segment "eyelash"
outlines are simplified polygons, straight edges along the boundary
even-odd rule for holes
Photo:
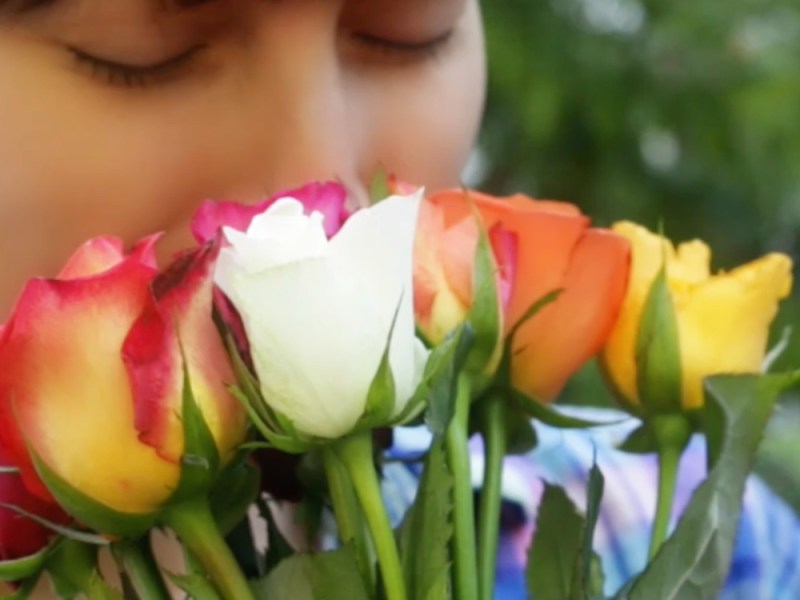
[[[445,48],[453,36],[454,31],[450,30],[432,39],[422,42],[412,42],[398,41],[362,33],[352,35],[355,41],[365,46],[370,50],[377,53],[386,58],[414,61],[435,58],[441,50]]]
[[[167,80],[189,64],[205,46],[201,44],[193,47],[177,55],[153,65],[132,65],[119,63],[95,56],[76,48],[68,48],[80,66],[88,69],[91,76],[98,78],[108,85],[129,88],[144,87]],[[409,42],[397,41],[366,34],[354,34],[353,38],[371,51],[379,53],[383,58],[414,61],[435,58],[451,39],[454,31],[451,30],[431,40],[423,42]]]
[[[155,64],[147,65],[134,65],[119,63],[95,56],[76,48],[68,48],[80,66],[88,70],[90,75],[99,79],[108,85],[123,87],[145,87],[152,84],[163,82],[176,75],[192,61],[201,50],[205,49],[205,45],[200,44],[192,47],[181,53]]]

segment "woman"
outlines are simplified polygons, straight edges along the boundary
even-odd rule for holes
[[[159,248],[163,258],[190,244],[188,221],[201,200],[211,197],[252,201],[311,179],[341,179],[356,203],[365,204],[368,177],[380,163],[407,180],[435,187],[455,185],[474,141],[482,110],[485,63],[478,0],[82,0],[0,0],[0,256],[4,257],[0,294],[0,313],[7,314],[23,281],[33,275],[52,275],[80,242],[98,234],[117,234],[131,242],[156,230],[167,232]],[[541,453],[536,472],[566,481],[584,481],[591,445],[589,434],[561,433],[554,453]],[[615,531],[614,584],[643,565],[642,544],[623,542],[647,538],[649,508],[638,521]],[[499,567],[498,593],[505,598],[524,597],[519,560],[511,534]],[[751,594],[774,582],[764,570],[754,574],[749,575],[759,588],[729,587],[727,598],[778,598]],[[798,529],[786,509],[758,485],[754,502],[771,506],[768,515]],[[608,439],[599,441],[602,456],[612,456],[607,476],[624,478],[628,463],[621,464]],[[772,545],[770,562],[784,565],[791,549]],[[604,506],[608,514],[623,514],[631,503],[611,500]],[[536,498],[525,490],[509,498],[529,508]],[[781,591],[796,589],[784,582]]]

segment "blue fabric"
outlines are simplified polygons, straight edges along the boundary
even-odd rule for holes
[[[595,550],[601,555],[605,577],[605,592],[610,595],[645,566],[655,502],[656,484],[656,457],[626,454],[615,448],[637,424],[634,420],[627,419],[614,425],[588,430],[560,430],[536,424],[539,446],[527,456],[507,458],[502,486],[506,501],[516,504],[525,518],[501,533],[495,596],[497,600],[526,599],[523,571],[527,548],[534,533],[532,525],[544,481],[562,486],[579,508],[585,507],[585,484],[595,456],[607,482],[595,537]],[[720,600],[800,600],[800,523],[792,510],[757,478],[751,475],[747,483],[732,564]],[[384,495],[393,519],[398,522],[415,495],[418,467],[395,462],[385,468]],[[673,524],[705,475],[705,454],[703,441],[698,436],[690,444],[682,460],[673,516]],[[390,456],[401,458],[417,457],[428,446],[429,438],[425,429],[398,429]],[[619,412],[580,410],[581,416],[605,422],[625,419]],[[473,441],[473,484],[479,489],[482,458],[480,443]]]

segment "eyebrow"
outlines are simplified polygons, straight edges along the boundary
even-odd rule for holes
[[[47,6],[53,4],[56,0],[0,0],[0,10],[6,10],[20,13]],[[159,5],[165,9],[190,9],[205,4],[218,1],[219,0],[159,0]]]

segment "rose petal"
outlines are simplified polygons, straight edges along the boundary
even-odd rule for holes
[[[562,292],[556,301],[546,306],[520,329],[514,345],[515,354],[512,369],[512,380],[515,386],[536,398],[547,401],[554,399],[570,376],[601,348],[615,322],[626,290],[628,271],[629,245],[626,240],[607,231],[591,229],[586,231],[570,256],[570,264],[562,282]]]
[[[178,468],[160,459],[152,449],[141,444],[133,427],[133,405],[127,376],[120,354],[123,340],[145,303],[154,271],[134,258],[130,258],[96,277],[67,281],[32,280],[25,288],[0,343],[0,362],[5,366],[0,372],[0,434],[19,465],[28,488],[45,498],[49,498],[28,457],[26,443],[60,476],[88,496],[113,508],[130,512],[149,512],[159,506],[168,496],[178,477]]]
[[[152,283],[152,294],[124,342],[122,353],[133,391],[136,425],[141,441],[154,447],[164,459],[178,463],[184,447],[181,410],[184,379],[182,351],[185,358],[194,396],[224,458],[240,440],[244,431],[244,414],[240,405],[227,391],[226,385],[234,383],[235,379],[221,339],[212,320],[212,271],[219,249],[219,244],[208,244],[180,257]]]
[[[335,235],[350,215],[345,206],[347,195],[346,189],[341,184],[334,182],[315,182],[296,189],[287,190],[252,205],[247,205],[230,201],[221,201],[217,202],[209,200],[203,202],[193,218],[191,228],[195,239],[200,243],[205,243],[214,239],[221,228],[226,227],[243,232],[247,230],[254,217],[264,212],[281,198],[290,197],[295,198],[303,204],[306,215],[316,211],[323,215],[324,229],[328,237]]]
[[[106,236],[94,238],[84,243],[73,255],[58,275],[58,279],[75,279],[89,277],[107,270],[119,264],[125,257],[123,240],[117,237]]]

